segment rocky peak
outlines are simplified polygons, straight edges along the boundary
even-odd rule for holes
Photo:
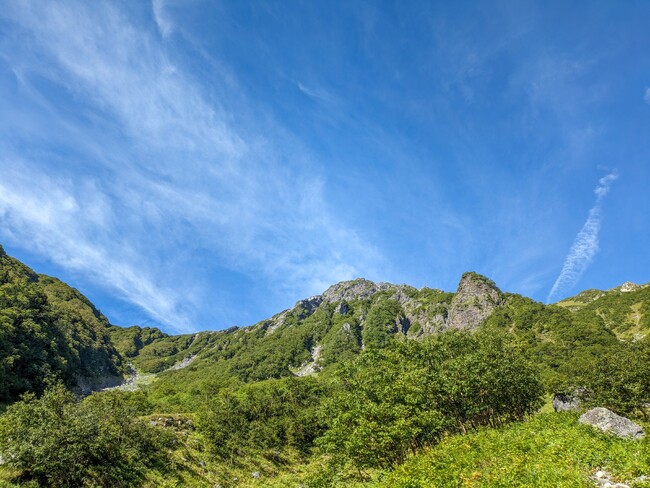
[[[624,282],[618,289],[622,292],[631,292],[637,290],[641,288],[642,287],[632,282]]]
[[[467,272],[462,275],[456,294],[453,299],[450,307],[446,325],[450,328],[461,329],[473,329],[479,326],[503,300],[501,291],[494,282],[483,276],[472,272]]]
[[[380,291],[389,289],[392,285],[385,283],[377,283],[361,278],[353,280],[341,282],[331,286],[323,293],[322,298],[325,303],[333,303],[341,301],[349,301],[368,298]]]

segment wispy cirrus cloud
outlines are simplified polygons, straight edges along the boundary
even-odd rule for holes
[[[28,171],[24,162],[14,157],[10,162],[2,161],[0,165],[4,170],[0,188],[0,219],[4,226],[4,234],[18,242],[29,238],[29,247],[32,251],[48,257],[69,270],[99,278],[123,295],[157,321],[166,324],[187,324],[189,319],[186,307],[177,301],[171,292],[158,286],[155,279],[142,268],[123,258],[131,254],[129,243],[120,239],[114,231],[115,215],[111,208],[110,199],[90,180],[71,181],[65,178],[42,175],[37,171]],[[100,242],[112,242],[117,246],[105,246]]]
[[[209,88],[198,83],[184,67],[175,62],[158,35],[140,25],[127,12],[110,3],[67,2],[47,5],[28,1],[12,5],[0,15],[13,28],[0,47],[4,66],[22,75],[16,85],[25,102],[52,126],[6,135],[0,142],[7,149],[0,161],[0,235],[17,246],[29,248],[68,270],[75,271],[144,310],[149,316],[182,332],[209,325],[210,313],[220,325],[229,325],[228,303],[208,296],[206,267],[227,269],[298,297],[316,292],[335,281],[373,272],[382,259],[377,250],[339,220],[328,207],[319,167],[304,148],[265,114],[260,118],[231,81],[222,86],[216,78]],[[163,36],[170,34],[173,28],[160,1],[153,2],[154,21]],[[73,98],[77,108],[68,114],[56,96]],[[25,127],[37,121],[24,120]]]
[[[577,235],[564,262],[562,269],[547,297],[547,303],[562,293],[572,288],[578,281],[583,273],[591,263],[599,248],[599,243],[598,239],[601,226],[601,214],[603,199],[608,193],[612,184],[618,177],[617,172],[612,172],[599,180],[599,185],[595,188],[596,200],[589,212],[587,220]]]
[[[333,97],[323,89],[317,88],[310,86],[308,86],[300,81],[296,83],[297,88],[303,93],[311,98],[327,102],[332,101]]]
[[[164,0],[152,0],[152,9],[155,21],[157,26],[160,33],[163,37],[168,37],[173,33],[174,29],[174,25],[173,21],[169,16],[167,12]]]

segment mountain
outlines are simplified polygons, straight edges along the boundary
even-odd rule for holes
[[[293,307],[249,327],[233,327],[224,331],[169,335],[156,328],[134,326],[126,328],[113,325],[78,291],[54,278],[38,274],[4,252],[0,246],[0,306],[2,362],[0,398],[7,401],[28,390],[41,391],[49,376],[59,377],[69,386],[84,390],[118,382],[130,363],[141,373],[157,374],[160,380],[151,387],[153,391],[174,391],[182,395],[200,389],[207,382],[218,384],[234,381],[248,382],[276,378],[309,375],[356,356],[366,348],[385,347],[394,340],[420,339],[449,330],[474,330],[482,326],[507,330],[527,345],[528,354],[540,364],[547,378],[560,384],[568,380],[575,351],[592,356],[624,339],[641,338],[650,330],[650,286],[627,283],[608,291],[588,290],[554,305],[546,305],[516,294],[502,292],[492,280],[475,273],[463,273],[455,293],[425,287],[420,289],[404,284],[377,283],[361,278],[334,284],[321,294],[298,301]]]
[[[493,281],[476,273],[463,273],[455,292],[355,279],[334,284],[321,294],[299,300],[293,307],[250,326],[172,336],[154,327],[114,326],[81,293],[57,279],[38,274],[0,249],[0,401],[7,410],[0,415],[0,486],[21,486],[24,481],[46,486],[348,486],[412,486],[447,486],[446,480],[485,478],[487,486],[508,484],[515,479],[542,480],[539,486],[586,486],[589,475],[606,462],[622,481],[650,471],[647,441],[632,448],[604,441],[577,424],[577,415],[538,414],[540,406],[555,393],[575,395],[586,405],[604,406],[622,414],[647,418],[650,395],[650,286],[626,284],[608,291],[589,290],[551,306],[499,289]],[[121,382],[128,368],[132,375],[122,388],[75,397],[63,385],[80,394]],[[558,445],[566,462],[559,470],[540,467],[539,458],[557,464]]]
[[[86,391],[104,384],[120,382],[124,371],[123,361],[111,341],[108,331],[108,320],[81,293],[55,278],[38,274],[17,260],[8,256],[0,245],[0,402],[13,400],[24,391],[42,391],[51,379],[59,379],[72,388]]]
[[[645,336],[650,329],[650,283],[642,285],[627,282],[619,286],[606,291],[592,289],[584,291],[575,296],[560,301],[557,305],[568,309],[577,315],[587,317],[600,316],[605,324],[621,338],[626,339],[639,339]]]
[[[136,328],[125,329],[110,327],[109,331],[118,349],[142,373],[158,373],[159,380],[150,386],[154,392],[178,393],[181,397],[204,388],[206,383],[219,384],[234,381],[248,382],[276,378],[309,375],[354,357],[368,347],[385,347],[394,340],[423,338],[450,329],[476,329],[502,302],[504,295],[492,281],[475,273],[465,273],[461,279],[456,294],[428,288],[417,289],[412,286],[373,282],[362,278],[335,284],[319,295],[300,300],[291,308],[249,327],[234,327],[224,331],[168,336],[153,331],[157,337],[138,347],[133,345],[141,333],[152,339],[152,331]],[[135,339],[124,340],[127,333]]]
[[[251,326],[220,331],[158,338],[140,349],[130,360],[141,372],[158,374],[158,380],[149,386],[153,396],[167,401],[173,395],[177,402],[191,401],[194,392],[218,388],[236,381],[251,382],[274,378],[311,375],[316,372],[326,375],[333,366],[357,356],[366,348],[386,347],[395,340],[422,339],[450,330],[476,330],[484,327],[507,331],[523,345],[529,358],[538,364],[547,388],[554,391],[570,389],[578,363],[597,360],[605,351],[612,350],[619,344],[622,327],[608,318],[617,310],[615,304],[637,310],[640,316],[635,332],[639,338],[649,331],[645,312],[650,304],[649,287],[627,292],[612,293],[607,314],[603,315],[605,300],[577,309],[567,308],[564,303],[550,306],[516,294],[502,292],[491,280],[475,273],[464,273],[454,294],[435,289],[372,282],[362,278],[333,285],[321,294],[298,301],[293,307]]]

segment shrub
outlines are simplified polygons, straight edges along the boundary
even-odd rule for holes
[[[23,395],[22,400],[10,406],[0,420],[0,454],[8,466],[21,470],[23,479],[35,480],[42,486],[64,487],[89,485],[98,486],[129,486],[142,479],[146,467],[165,464],[169,434],[149,426],[136,419],[144,407],[142,399],[137,396],[116,392],[97,393],[81,401],[76,401],[74,396],[60,384],[48,389],[39,399],[32,393]]]

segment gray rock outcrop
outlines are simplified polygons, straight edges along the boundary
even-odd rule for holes
[[[603,407],[597,407],[588,411],[580,417],[579,422],[590,425],[605,432],[610,433],[622,438],[631,438],[638,439],[643,438],[645,434],[642,428],[637,424],[625,417],[620,416],[613,412]]]
[[[316,295],[297,302],[293,308],[284,311],[258,324],[268,336],[284,325],[290,315],[303,319],[311,315],[323,305],[335,304],[334,313],[342,315],[347,314],[350,308],[349,302],[370,299],[379,293],[386,293],[386,298],[396,301],[402,307],[403,313],[396,322],[396,330],[411,337],[424,337],[448,329],[463,329],[472,330],[476,328],[492,313],[495,308],[503,303],[503,294],[491,280],[475,273],[464,273],[459,283],[457,292],[452,301],[449,293],[427,288],[428,294],[423,298],[417,295],[423,291],[408,285],[398,285],[382,282],[377,283],[361,278],[342,282],[332,285],[320,295]],[[363,324],[364,319],[362,315],[359,321]]]
[[[566,411],[579,411],[581,407],[580,391],[576,391],[572,394],[556,393],[553,398],[552,403],[555,412]]]
[[[387,283],[377,283],[361,278],[353,280],[341,282],[331,286],[322,294],[323,303],[333,303],[343,301],[350,301],[369,298],[380,291],[386,290],[394,286]]]
[[[475,273],[469,272],[463,274],[458,287],[457,292],[452,301],[446,323],[446,328],[459,329],[476,329],[490,315],[495,308],[503,302],[502,293],[496,285],[489,279]]]

